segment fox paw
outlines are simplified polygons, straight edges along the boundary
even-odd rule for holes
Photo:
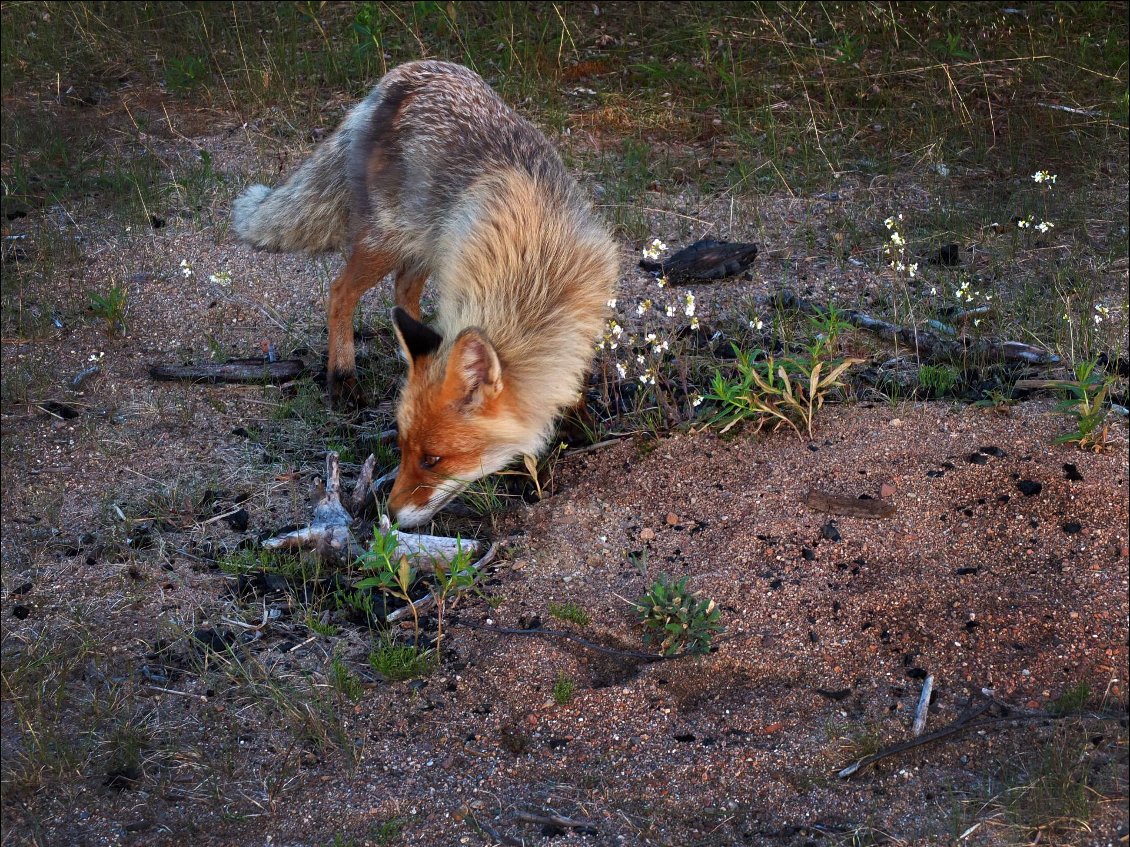
[[[331,403],[334,409],[341,412],[347,412],[356,411],[364,406],[363,397],[357,381],[355,372],[344,373],[338,372],[332,372],[329,376],[329,391]]]

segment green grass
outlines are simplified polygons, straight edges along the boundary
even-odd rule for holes
[[[576,683],[562,672],[559,671],[555,680],[553,688],[553,696],[555,703],[562,706],[567,705],[571,702],[576,688]]]
[[[572,602],[558,603],[550,602],[547,608],[549,615],[560,620],[577,624],[578,626],[585,627],[591,622],[591,616],[582,607],[577,604]]]
[[[979,821],[995,838],[994,843],[1013,845],[1031,844],[1038,833],[1041,841],[1067,846],[1093,843],[1090,824],[1100,803],[1125,803],[1126,781],[1125,777],[1126,731],[1099,734],[1079,721],[1068,721],[1058,725],[1038,742],[1017,753],[991,779],[991,795],[981,800],[966,800],[965,809],[971,820]]]

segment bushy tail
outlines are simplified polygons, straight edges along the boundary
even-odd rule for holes
[[[350,148],[371,105],[364,101],[352,110],[332,136],[326,139],[285,183],[274,189],[258,184],[248,187],[233,203],[232,220],[235,233],[241,240],[258,248],[274,252],[299,251],[319,252],[342,248],[349,230],[351,190],[348,175]]]

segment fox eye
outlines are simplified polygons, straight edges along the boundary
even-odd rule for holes
[[[442,457],[431,455],[425,455],[420,462],[421,467],[425,469],[430,469],[436,466],[440,462]]]

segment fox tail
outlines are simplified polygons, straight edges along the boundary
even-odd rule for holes
[[[351,197],[351,187],[348,174],[351,149],[372,109],[372,104],[366,101],[353,109],[334,133],[321,144],[287,181],[274,189],[260,184],[251,185],[238,196],[232,207],[233,228],[239,239],[257,248],[273,252],[305,251],[320,252],[342,248],[349,232]]]

